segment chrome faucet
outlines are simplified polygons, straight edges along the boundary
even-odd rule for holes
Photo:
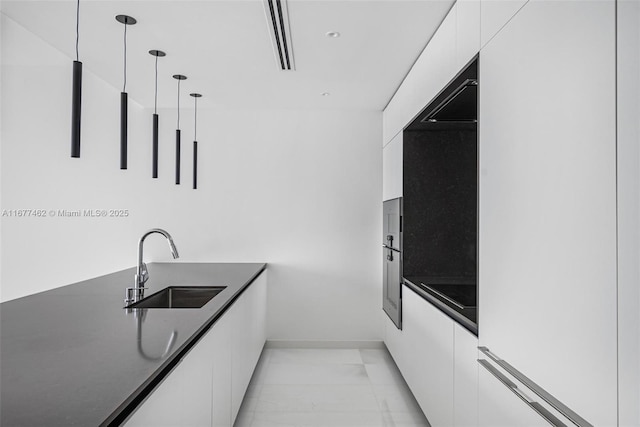
[[[143,243],[147,236],[156,233],[163,235],[168,241],[173,258],[175,259],[179,258],[179,254],[171,236],[167,231],[157,228],[146,231],[138,242],[138,261],[136,270],[134,287],[126,287],[125,304],[135,303],[144,298],[144,285],[149,277],[147,267],[143,260]]]

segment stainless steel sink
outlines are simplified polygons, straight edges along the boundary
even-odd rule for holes
[[[170,286],[137,302],[126,307],[129,308],[200,308],[222,291],[226,287],[216,286]]]

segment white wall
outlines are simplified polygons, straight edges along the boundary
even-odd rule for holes
[[[269,338],[289,340],[368,340],[381,338],[379,232],[381,225],[381,112],[199,109],[199,190],[191,190],[191,166],[193,127],[193,108],[182,109],[183,149],[182,186],[173,185],[175,111],[160,111],[160,179],[151,180],[150,147],[151,112],[130,102],[129,133],[129,171],[118,169],[119,131],[119,88],[111,87],[90,73],[90,64],[85,64],[83,88],[82,159],[69,158],[71,60],[3,15],[2,20],[2,209],[129,209],[129,218],[2,218],[2,301],[8,300],[135,265],[136,241],[146,228],[165,227],[173,236],[184,261],[239,262],[268,262],[270,266],[269,313]],[[170,260],[169,250],[159,237],[151,237],[146,244],[147,260]],[[193,106],[186,88],[182,105]]]

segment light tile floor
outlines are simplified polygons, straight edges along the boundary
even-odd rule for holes
[[[421,427],[429,425],[387,350],[379,349],[265,349],[254,373],[234,427],[399,427]]]

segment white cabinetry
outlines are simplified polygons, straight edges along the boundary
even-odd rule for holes
[[[245,292],[228,313],[233,330],[231,341],[232,345],[231,350],[231,409],[232,419],[235,420],[255,367],[257,363],[266,339],[266,282],[266,278],[258,278]]]
[[[454,322],[454,383],[453,387],[454,393],[454,416],[453,425],[458,426],[473,427],[478,425],[478,365],[477,361],[478,355],[478,338],[462,327],[458,324]]]
[[[159,427],[190,426],[208,426],[212,424],[212,370],[211,355],[214,349],[220,346],[216,336],[209,332],[180,362],[126,422],[126,427],[144,427],[155,426]]]
[[[405,287],[403,291],[403,329],[404,337],[409,344],[410,351],[406,358],[411,371],[404,377],[432,426],[453,426],[453,321],[412,291]]]
[[[223,315],[216,323],[207,335],[211,335],[213,343],[211,360],[213,364],[212,371],[212,427],[229,427],[232,425],[231,408],[231,386],[232,376],[230,367],[231,365],[231,350],[232,335],[235,329],[231,316]]]
[[[480,366],[479,373],[479,426],[484,427],[548,427],[549,425],[544,419],[535,412],[488,371]]]
[[[485,46],[507,23],[529,0],[481,0],[480,13],[481,21],[480,25],[481,33],[481,46]]]
[[[447,426],[453,425],[453,321],[407,287],[403,287],[403,331],[388,329],[387,334],[387,344],[406,381],[432,427]]]
[[[403,330],[398,330],[390,319],[386,319],[385,343],[415,397],[432,427],[449,426],[472,427],[477,425],[478,379],[477,354],[478,339],[412,290],[403,285]]]
[[[615,3],[611,1],[578,2],[564,1],[530,1],[482,50],[480,63],[479,152],[480,179],[479,198],[479,270],[480,344],[487,347],[592,424],[605,426],[616,425],[617,402],[616,301],[616,180],[615,87]]]
[[[481,7],[485,1],[477,0],[457,0],[424,50],[418,58],[402,84],[394,95],[383,113],[383,143],[386,144],[412,120],[480,50],[481,34]],[[504,14],[503,9],[510,9],[511,5],[494,7],[497,11],[487,13],[489,22],[497,21]],[[501,0],[492,3],[518,3],[520,8],[520,0],[507,1]]]
[[[127,427],[198,426],[228,427],[232,426],[265,342],[266,334],[266,287],[268,282],[264,271],[240,296],[228,310],[195,345],[178,364],[174,369],[137,409],[126,422]]]
[[[456,5],[454,5],[420,56],[383,113],[383,143],[388,142],[396,135],[424,108],[455,75],[457,71],[456,62]]]
[[[394,199],[403,196],[403,133],[399,132],[387,145],[383,147],[383,201]]]
[[[480,0],[457,0],[456,5],[457,9],[456,20],[456,51],[455,66],[456,70],[460,70],[480,51],[480,8],[481,4]]]
[[[617,1],[617,23],[618,123],[618,299],[619,387],[619,426],[640,426],[640,286],[640,186],[640,126],[638,118],[640,114],[640,2],[632,0]]]

